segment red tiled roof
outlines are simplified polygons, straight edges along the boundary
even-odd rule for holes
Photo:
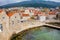
[[[10,17],[16,13],[15,11],[10,11],[12,12],[8,12],[7,15]]]
[[[23,13],[20,14],[23,16],[29,16],[29,14],[27,14],[23,12]]]
[[[4,10],[0,9],[0,13]]]
[[[43,12],[38,11],[38,14],[41,14]]]
[[[54,15],[55,13],[56,12],[53,11],[49,12],[49,15]]]

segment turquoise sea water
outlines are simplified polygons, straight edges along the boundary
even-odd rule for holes
[[[12,40],[60,40],[60,30],[55,29],[46,27],[35,27],[37,28],[33,28],[25,30],[17,34],[17,36],[13,37],[12,36]]]
[[[30,31],[26,34],[23,36],[22,40],[60,40],[60,31],[55,29],[48,28],[44,27],[40,28],[39,28],[35,30],[35,29]]]

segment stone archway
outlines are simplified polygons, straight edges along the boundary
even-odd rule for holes
[[[59,39],[60,40],[59,35],[60,37],[60,31],[49,27],[41,26],[37,26],[39,27],[35,27],[24,30],[16,34],[15,33],[11,36],[10,40],[53,40],[54,37],[54,40],[58,40]]]

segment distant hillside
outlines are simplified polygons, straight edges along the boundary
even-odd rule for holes
[[[53,2],[49,1],[23,1],[25,2],[21,2],[9,4],[1,6],[0,7],[0,8],[4,8],[17,7],[22,7],[20,6],[27,7],[44,7],[53,8],[59,6],[60,6],[60,3]]]

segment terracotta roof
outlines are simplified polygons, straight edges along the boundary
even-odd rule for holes
[[[38,14],[41,14],[43,12],[38,11]]]
[[[48,15],[44,12],[39,12],[41,13],[37,15],[43,16],[47,16]]]
[[[0,13],[4,10],[0,9]]]
[[[55,13],[56,12],[53,11],[49,12],[49,15],[54,15]]]
[[[24,17],[29,16],[29,14],[26,14],[22,13],[23,18]]]
[[[34,10],[36,11],[33,11],[35,16],[36,15],[43,13],[39,11]]]
[[[38,13],[38,11],[34,10],[33,11],[34,15],[37,15]]]
[[[6,14],[10,17],[16,13],[15,11],[11,11]]]

